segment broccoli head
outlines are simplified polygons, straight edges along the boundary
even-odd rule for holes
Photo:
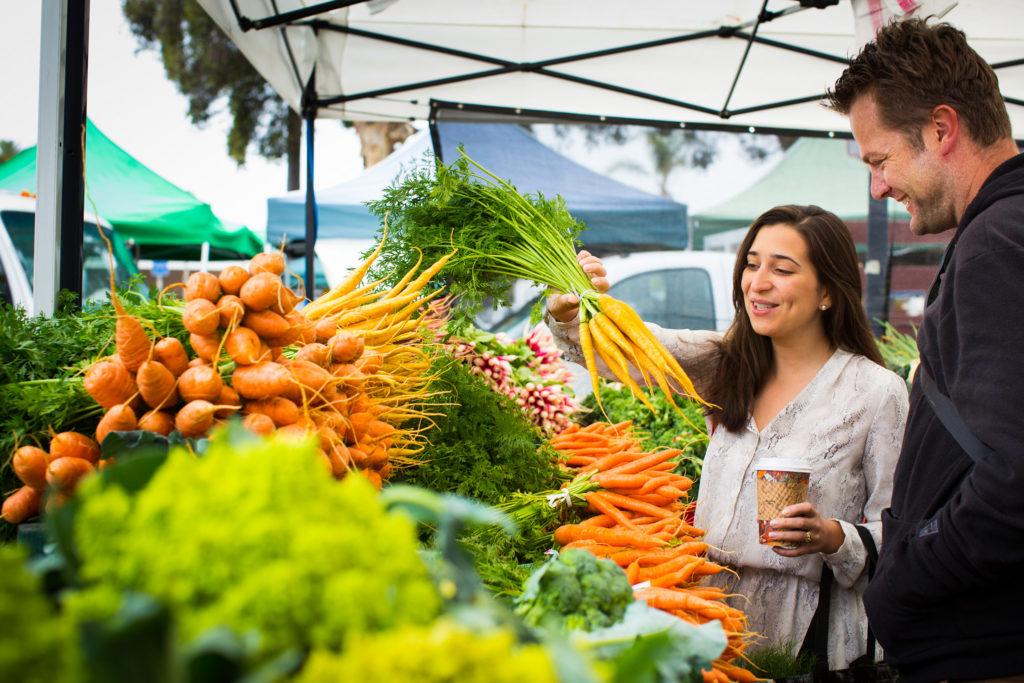
[[[516,601],[516,612],[531,626],[554,626],[565,630],[591,630],[612,625],[621,619],[628,605],[634,600],[631,586],[623,570],[611,560],[597,557],[584,549],[568,548],[533,572],[524,583],[523,592]]]

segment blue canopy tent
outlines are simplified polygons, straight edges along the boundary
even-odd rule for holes
[[[468,156],[501,178],[509,180],[523,193],[539,192],[548,197],[561,196],[572,214],[588,227],[580,237],[587,248],[598,253],[655,249],[682,249],[688,245],[687,209],[685,205],[620,183],[568,159],[542,143],[525,128],[512,124],[438,122],[430,137],[427,130],[417,133],[392,155],[351,181],[316,192],[318,240],[370,240],[381,225],[363,204],[379,198],[399,173],[424,160],[431,151],[444,161],[449,162],[457,157],[457,147],[462,144]],[[270,243],[305,240],[306,231],[305,192],[301,190],[268,199],[267,235]]]

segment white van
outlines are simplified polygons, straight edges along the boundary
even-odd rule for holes
[[[0,192],[0,301],[22,308],[31,316],[34,310],[32,283],[34,260],[34,236],[36,201],[34,197]],[[97,224],[103,228],[105,234],[114,246],[115,260],[115,279],[119,285],[125,283],[137,270],[129,252],[110,224],[90,213],[86,213],[83,238],[83,301],[105,299],[110,287],[110,264],[108,248],[99,234]]]

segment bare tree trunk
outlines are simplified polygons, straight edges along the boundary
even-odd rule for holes
[[[353,124],[361,141],[361,152],[364,162],[364,167],[368,168],[382,160],[392,152],[397,144],[402,142],[415,132],[415,128],[410,124],[403,122],[375,122],[357,122]]]
[[[287,154],[288,170],[287,191],[297,190],[300,186],[302,129],[303,123],[302,117],[293,110],[289,109],[287,127],[288,125]]]

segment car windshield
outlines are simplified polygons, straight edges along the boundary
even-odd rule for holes
[[[97,225],[93,222],[87,220],[84,224],[83,243],[83,298],[87,300],[104,298],[110,286],[109,253],[105,242],[99,235]],[[7,229],[29,282],[32,282],[34,267],[34,222],[35,216],[34,212],[9,210],[1,212],[2,222]],[[129,279],[130,273],[127,267],[119,260],[115,260],[115,280],[121,285]],[[105,228],[103,233],[109,238],[112,234]]]

